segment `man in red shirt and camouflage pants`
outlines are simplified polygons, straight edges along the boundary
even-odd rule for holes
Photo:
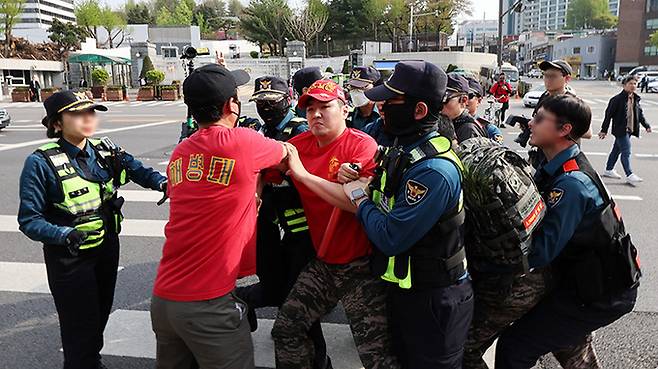
[[[277,368],[282,369],[312,368],[313,346],[307,334],[311,324],[330,312],[341,301],[346,312],[361,361],[366,369],[392,369],[399,368],[398,360],[393,356],[387,320],[385,287],[382,281],[370,274],[369,266],[370,242],[354,214],[356,209],[351,199],[346,196],[337,180],[337,175],[341,162],[361,163],[364,176],[373,175],[375,154],[377,150],[377,144],[371,137],[359,131],[347,128],[345,122],[348,112],[343,89],[332,81],[322,80],[315,82],[299,100],[298,106],[306,111],[310,130],[295,137],[289,141],[289,171],[300,194],[317,256],[301,273],[286,301],[280,309],[272,331],[276,352]]]

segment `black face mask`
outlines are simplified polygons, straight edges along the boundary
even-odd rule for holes
[[[411,143],[433,130],[435,130],[436,122],[430,118],[428,121],[429,116],[424,119],[419,121],[414,118],[415,109],[418,101],[409,99],[402,104],[384,104],[383,108],[384,116],[384,122],[383,131],[387,134],[397,137],[402,144]]]
[[[257,111],[259,115],[266,125],[271,127],[277,125],[285,118],[289,111],[289,105],[287,99],[280,100],[282,101],[271,103],[273,102],[257,102],[256,107]]]

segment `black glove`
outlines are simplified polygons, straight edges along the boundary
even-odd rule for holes
[[[161,182],[159,187],[159,191],[163,193],[163,196],[157,203],[158,206],[162,205],[168,199],[167,188],[167,180]]]
[[[86,240],[88,236],[85,232],[75,229],[69,233],[66,238],[66,244],[67,249],[72,256],[78,256],[79,252],[79,248],[82,243]]]

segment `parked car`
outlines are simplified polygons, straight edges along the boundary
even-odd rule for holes
[[[525,94],[523,98],[523,103],[525,107],[532,108],[536,107],[540,97],[546,90],[543,84],[535,87],[530,91]],[[575,95],[575,90],[571,86],[567,85],[566,87],[567,91]]]
[[[538,69],[533,69],[529,71],[526,76],[530,78],[541,78],[542,76],[542,72]]]
[[[6,109],[2,108],[0,108],[0,130],[9,126],[11,122],[11,118],[9,114]]]
[[[658,92],[658,80],[653,80],[648,83],[648,92],[649,92],[653,93]]]

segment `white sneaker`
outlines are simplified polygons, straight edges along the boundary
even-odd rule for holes
[[[619,179],[623,178],[613,169],[611,170],[605,170],[602,174],[603,177],[618,179]]]
[[[642,178],[633,173],[626,178],[627,183],[634,185],[637,183],[642,182],[643,180]]]

